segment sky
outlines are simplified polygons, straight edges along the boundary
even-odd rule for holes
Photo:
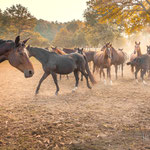
[[[28,10],[31,14],[32,15],[38,19],[42,19],[44,20],[51,21],[66,22],[74,20],[80,20],[84,21],[84,19],[83,15],[86,8],[87,8],[86,1],[89,1],[87,0],[0,0],[0,8],[3,12],[8,6],[8,8],[12,6],[13,5],[20,4],[27,8]]]

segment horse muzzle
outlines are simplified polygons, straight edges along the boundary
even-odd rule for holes
[[[33,70],[25,70],[24,73],[25,78],[29,78],[33,76],[34,72]]]

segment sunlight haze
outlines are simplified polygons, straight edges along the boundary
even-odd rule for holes
[[[83,14],[86,8],[86,1],[88,0],[42,0],[44,1],[38,0],[0,0],[0,8],[3,12],[8,6],[8,8],[12,6],[13,5],[20,4],[28,8],[28,10],[32,15],[38,19],[43,19],[48,21],[52,21],[65,22],[73,20],[73,19],[78,20],[84,20]]]

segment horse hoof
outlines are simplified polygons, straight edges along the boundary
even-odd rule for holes
[[[139,82],[136,78],[136,83],[140,83]]]
[[[110,83],[111,86],[113,84],[111,80]]]
[[[55,96],[58,96],[58,93],[55,93]]]
[[[73,90],[72,88],[72,92],[74,92],[78,89],[77,88],[76,86]]]
[[[105,79],[104,81],[104,85],[107,85],[107,83]]]
[[[146,85],[148,84],[143,80],[143,84]]]
[[[90,86],[87,87],[90,89],[92,89],[92,87]]]
[[[36,91],[35,94],[36,95],[40,92]]]

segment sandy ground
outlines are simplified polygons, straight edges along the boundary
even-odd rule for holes
[[[55,86],[50,75],[44,82],[41,87],[39,95],[35,97],[34,93],[39,80],[43,73],[41,66],[37,61],[32,61],[35,69],[35,73],[33,77],[28,79],[25,79],[22,73],[12,67],[6,62],[0,64],[0,149],[3,150],[47,150],[121,150],[146,150],[150,149],[150,80],[146,78],[148,85],[144,86],[141,82],[137,83],[133,80],[133,76],[130,72],[130,68],[125,65],[124,78],[120,77],[117,81],[114,78],[114,72],[112,72],[113,85],[104,85],[102,81],[99,80],[99,75],[95,75],[98,82],[90,91],[86,86],[85,81],[80,82],[78,90],[73,94],[72,91],[75,81],[73,75],[70,75],[70,79],[68,81],[64,75],[61,81],[59,81],[60,89],[59,95],[55,97]]]

